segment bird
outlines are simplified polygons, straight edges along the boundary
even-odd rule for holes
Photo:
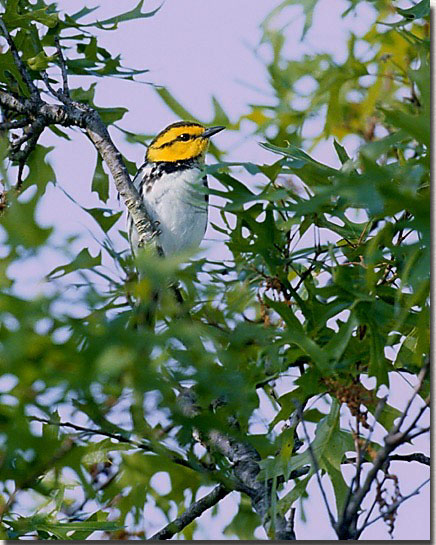
[[[207,177],[203,175],[203,166],[210,138],[226,128],[222,126],[205,127],[197,122],[179,121],[168,126],[159,133],[148,146],[144,162],[133,179],[133,184],[140,195],[151,220],[159,227],[156,244],[160,255],[168,256],[183,252],[188,249],[196,249],[200,244],[206,231],[208,219],[208,195],[199,189],[203,186],[207,187]],[[138,235],[131,216],[128,214],[127,231],[132,253],[137,256],[138,248]]]
[[[166,127],[152,140],[147,149],[144,162],[133,179],[133,183],[143,202],[150,218],[157,227],[157,234],[154,242],[158,255],[164,257],[176,255],[185,251],[198,248],[206,232],[208,220],[208,194],[203,191],[208,184],[203,168],[210,138],[226,128],[222,126],[206,127],[196,122],[188,121],[178,121]],[[133,256],[137,256],[139,248],[138,234],[131,216],[127,215],[127,232]],[[146,321],[150,323],[150,317],[153,313],[159,296],[158,291],[151,294],[152,308],[148,308]],[[178,288],[173,286],[173,290],[179,303],[183,303]]]

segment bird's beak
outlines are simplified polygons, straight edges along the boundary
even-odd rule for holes
[[[225,129],[225,127],[223,126],[214,126],[216,127],[211,127],[206,129],[202,134],[202,138],[209,138],[212,136]]]

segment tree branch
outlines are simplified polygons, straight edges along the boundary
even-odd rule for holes
[[[429,457],[422,453],[418,452],[417,453],[405,454],[393,454],[389,456],[389,461],[398,461],[411,462],[415,461],[425,465],[430,466],[431,461]],[[348,464],[353,464],[357,462],[357,458],[346,458],[344,462]],[[364,460],[361,462],[371,462],[371,460]]]
[[[370,521],[366,521],[358,531],[357,539],[365,529],[382,518],[384,518],[391,513],[396,511],[399,506],[404,502],[414,496],[420,493],[421,488],[423,488],[426,484],[430,482],[430,477],[423,482],[412,492],[406,496],[402,497],[398,500],[390,505],[384,512]]]
[[[62,49],[60,45],[59,37],[55,36],[54,40],[57,51],[57,54],[59,59],[59,63],[61,71],[63,84],[63,95],[68,99],[70,98],[70,94],[69,90],[68,81],[67,69],[66,62],[63,55]]]
[[[157,453],[151,444],[139,442],[119,434],[100,429],[89,428],[68,422],[57,421],[53,421],[35,416],[32,416],[28,419],[50,425],[61,427],[68,427],[80,432],[92,435],[100,435],[114,439],[120,442],[132,445],[132,447],[138,448],[145,451]],[[171,454],[170,458],[172,462],[194,470],[199,468],[193,468],[190,462],[174,454]]]
[[[293,519],[286,520],[285,516],[277,514],[275,520],[271,521],[269,513],[269,509],[271,505],[271,500],[272,488],[271,483],[266,483],[258,480],[258,475],[260,471],[259,463],[261,458],[256,449],[247,443],[240,442],[216,430],[213,430],[208,434],[207,443],[213,447],[230,460],[233,465],[233,472],[239,483],[238,490],[245,493],[250,497],[254,509],[260,517],[263,525],[268,536],[272,530],[270,539],[283,540],[294,540],[296,539],[292,523]]]
[[[244,493],[250,497],[253,508],[261,519],[267,535],[272,539],[287,540],[296,540],[293,525],[292,512],[291,517],[287,520],[284,515],[276,514],[275,520],[271,521],[269,510],[271,505],[272,485],[271,478],[268,482],[257,480],[260,469],[259,463],[261,458],[256,449],[248,443],[236,439],[218,430],[210,430],[205,437],[201,437],[200,441],[206,445],[218,451],[232,463],[232,471],[236,481],[234,489]],[[201,413],[201,409],[196,403],[196,397],[193,388],[179,388],[178,404],[182,413],[187,417],[193,418]],[[300,474],[289,477],[296,478]],[[306,468],[302,468],[306,474]]]
[[[25,489],[32,487],[41,475],[47,471],[52,469],[56,463],[71,451],[76,446],[74,442],[71,438],[67,437],[65,441],[61,445],[51,458],[45,462],[43,466],[37,467],[35,471],[29,476],[27,476],[22,482],[16,481],[15,484],[15,488],[8,498],[8,500],[0,505],[0,524],[4,516],[13,506],[17,499],[18,494]]]
[[[425,404],[418,412],[411,422],[404,431],[401,431],[401,427],[405,421],[414,400],[422,387],[429,365],[425,365],[418,376],[418,382],[414,389],[413,394],[409,400],[403,413],[398,422],[386,436],[384,439],[385,446],[378,451],[371,468],[368,472],[362,486],[355,490],[349,502],[347,502],[342,513],[334,527],[339,539],[357,539],[364,527],[357,529],[356,524],[361,504],[368,493],[378,473],[389,460],[392,452],[400,445],[408,441],[422,432],[422,430],[412,433],[419,420],[429,404],[429,399],[426,400]]]
[[[19,162],[19,175],[17,183],[18,189],[22,183],[21,176],[26,160],[35,147],[39,137],[45,128],[51,125],[59,125],[67,127],[75,126],[85,130],[87,135],[107,165],[113,177],[117,191],[123,199],[135,225],[138,235],[139,247],[151,242],[157,234],[157,227],[148,214],[140,196],[133,184],[120,153],[113,143],[108,132],[97,111],[86,105],[72,101],[69,94],[66,66],[58,39],[56,43],[63,81],[63,91],[57,91],[47,84],[48,77],[44,79],[48,89],[62,104],[48,104],[40,98],[39,92],[19,54],[3,20],[0,17],[0,29],[7,41],[11,50],[16,65],[31,94],[31,98],[21,97],[0,89],[0,106],[6,110],[29,119],[29,124],[24,127],[25,138],[12,149],[11,158]],[[22,124],[21,120],[15,120],[15,127],[11,127],[11,122],[4,123],[2,129],[17,128]],[[21,149],[23,143],[25,147]]]
[[[7,130],[23,128],[26,126],[30,123],[29,119],[26,118],[21,120],[5,121],[0,123],[0,130]]]
[[[311,460],[314,468],[318,483],[325,506],[329,517],[330,523],[334,526],[336,522],[331,510],[328,502],[326,493],[322,484],[321,478],[319,474],[319,469],[318,462],[315,456],[310,440],[305,423],[304,418],[302,411],[303,410],[301,404],[298,409],[300,416],[300,420],[302,424],[305,436],[308,443],[308,449]]]
[[[223,485],[221,484],[214,488],[211,492],[199,500],[193,503],[182,515],[178,517],[147,540],[164,540],[169,539],[182,530],[211,507],[215,505],[232,491],[228,489]]]
[[[8,44],[12,54],[14,62],[18,69],[23,80],[28,88],[35,106],[41,101],[39,91],[35,85],[24,63],[20,57],[18,51],[12,38],[8,31],[6,26],[2,18],[0,18],[0,29]]]

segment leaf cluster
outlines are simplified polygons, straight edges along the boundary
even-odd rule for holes
[[[101,252],[74,251],[74,239],[65,242],[66,263],[50,272],[46,290],[30,299],[22,295],[11,271],[55,248],[53,230],[38,222],[38,203],[55,174],[46,157],[50,150],[39,145],[31,155],[25,186],[36,188],[32,195],[9,196],[9,207],[1,217],[4,257],[0,270],[0,357],[3,375],[0,402],[2,538],[34,536],[44,539],[85,539],[98,531],[109,537],[144,536],[143,519],[147,505],[153,505],[170,521],[196,499],[202,488],[221,483],[232,487],[233,464],[204,440],[212,428],[255,447],[261,458],[259,479],[272,483],[270,515],[288,513],[299,501],[303,516],[308,484],[320,470],[333,485],[338,516],[345,505],[349,488],[342,470],[375,416],[382,432],[391,430],[400,412],[390,403],[377,413],[379,393],[398,372],[415,378],[429,358],[430,174],[430,104],[428,11],[426,1],[407,9],[395,9],[391,2],[372,2],[379,19],[360,40],[350,34],[346,61],[340,63],[325,53],[306,55],[298,61],[286,58],[286,27],[277,29],[273,22],[287,7],[302,4],[305,21],[303,37],[308,35],[317,2],[286,1],[273,10],[262,26],[262,41],[273,53],[266,65],[270,86],[270,104],[253,104],[233,123],[214,98],[214,123],[237,129],[248,119],[263,147],[271,152],[271,164],[225,163],[220,149],[211,150],[220,162],[206,168],[214,183],[208,193],[220,204],[221,223],[213,227],[226,236],[229,260],[217,261],[180,256],[163,260],[147,252],[136,263],[110,240],[120,214],[105,207],[84,209],[101,229]],[[94,7],[62,15],[54,3],[3,0],[3,18],[36,82],[43,71],[55,65],[54,37],[59,35],[71,75],[133,79],[141,72],[126,67],[97,42],[95,29],[113,31],[124,22],[154,15],[142,12],[142,0],[131,12],[89,23]],[[155,331],[132,328],[136,297],[146,301],[165,285]],[[261,521],[244,496],[225,535],[251,539]],[[0,60],[0,86],[27,92],[9,51]],[[105,204],[110,183],[99,159],[90,186]],[[335,167],[316,158],[316,145],[327,138],[337,158]],[[167,90],[156,90],[178,116],[196,119]],[[196,414],[188,414],[179,403],[183,388],[195,390]],[[74,88],[73,99],[94,106],[95,81],[88,89]],[[122,118],[125,108],[97,108],[103,120],[111,125]],[[318,119],[318,134],[308,138],[304,129],[310,119]],[[170,286],[178,283],[185,302],[181,309]],[[27,497],[37,506],[27,516],[19,504]],[[193,539],[195,521],[183,530],[185,539]],[[358,55],[357,42],[368,45],[370,55]],[[341,414],[353,415],[353,426],[344,426]],[[358,145],[350,153],[348,136],[358,137]],[[356,9],[360,0],[350,0],[346,15]],[[303,477],[291,478],[292,471],[308,468]],[[369,443],[375,453],[382,445],[374,438]],[[300,421],[307,422],[313,437],[305,434]],[[267,423],[261,414],[266,403],[270,409]],[[124,130],[129,141],[145,140]],[[6,169],[2,167],[3,183],[9,188]],[[382,23],[394,13],[398,22]],[[427,380],[421,393],[424,398],[429,389]]]

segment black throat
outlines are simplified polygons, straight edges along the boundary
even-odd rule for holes
[[[185,160],[170,162],[163,161],[155,162],[156,167],[159,172],[164,173],[170,173],[200,166],[199,161],[199,156]]]

